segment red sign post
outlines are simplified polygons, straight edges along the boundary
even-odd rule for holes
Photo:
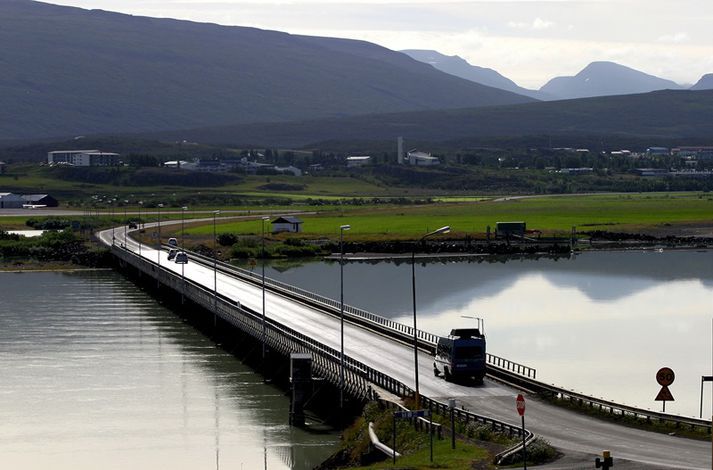
[[[656,375],[656,379],[658,383],[662,387],[660,391],[654,401],[663,401],[663,410],[665,413],[665,405],[666,401],[675,401],[668,387],[670,385],[674,382],[675,378],[675,374],[673,370],[667,367],[663,367],[658,371]]]
[[[525,423],[525,408],[526,410],[525,400],[522,394],[518,394],[516,401],[516,406],[518,413],[522,419],[522,428],[523,450],[523,468],[526,470],[527,468],[526,459],[527,461],[526,446]]]

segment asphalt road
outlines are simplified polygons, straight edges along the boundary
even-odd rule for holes
[[[554,469],[593,468],[594,458],[604,450],[610,450],[617,463],[622,458],[621,465],[614,468],[693,469],[711,469],[711,443],[644,431],[589,417],[542,402],[535,397],[527,396],[526,427],[547,440],[565,454],[565,458],[545,468]],[[521,423],[515,408],[515,398],[519,391],[489,380],[481,386],[466,386],[447,382],[433,375],[432,358],[424,353],[419,353],[419,378],[421,394],[444,401],[455,397],[458,407],[462,406],[477,413],[514,424]],[[345,354],[414,388],[413,351],[412,347],[348,323],[345,326]],[[271,292],[266,292],[266,316],[310,336],[335,349],[340,349],[339,319]],[[212,289],[214,285],[214,273],[211,267],[192,262],[180,265],[168,260],[166,254],[142,244],[141,255],[179,274],[183,268],[185,277]],[[217,289],[219,293],[234,299],[256,311],[262,311],[262,288],[218,272],[217,277]],[[107,230],[99,234],[104,243],[111,245],[112,230]],[[116,243],[123,242],[124,227],[115,230]],[[138,253],[138,244],[129,237],[127,248]]]

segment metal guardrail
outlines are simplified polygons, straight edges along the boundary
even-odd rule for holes
[[[379,315],[344,303],[345,318],[352,320],[358,319],[363,326],[377,326],[381,329],[385,328],[405,341],[411,342],[413,338],[413,327],[394,321]],[[332,314],[339,315],[341,306],[340,302],[280,281],[265,276],[266,287],[288,292],[299,297],[318,303],[323,307],[329,310]],[[488,365],[530,378],[536,378],[536,370],[532,368],[486,352],[486,361]],[[247,280],[262,282],[262,275],[224,262],[218,261],[215,266],[221,266],[221,271],[236,274]],[[419,329],[417,333],[420,347],[434,354],[439,336]],[[207,264],[214,264],[213,258],[189,251],[192,258],[202,260]]]
[[[194,302],[257,339],[262,341],[262,315],[221,294],[216,296],[215,292],[161,266],[126,249],[115,246],[111,250],[119,259],[156,278],[163,284],[182,294]],[[267,345],[287,355],[293,352],[305,352],[312,354],[314,370],[334,384],[339,385],[340,352],[306,335],[266,318],[265,327],[265,340]],[[372,384],[401,397],[414,397],[415,391],[401,382],[361,362],[344,356],[345,391],[358,398],[374,398]],[[465,410],[458,410],[457,417],[467,422],[479,422],[491,425],[494,429],[506,432],[511,435],[522,435],[521,427]],[[434,409],[445,409],[446,404],[421,396],[423,403]]]
[[[620,404],[610,401],[597,398],[545,383],[536,380],[536,369],[487,353],[486,358],[489,369],[489,375],[526,390],[574,403],[581,404],[606,411],[613,415],[636,417],[650,422],[654,420],[674,423],[678,426],[685,425],[711,431],[710,421],[667,414]],[[413,341],[413,328],[360,309],[345,304],[345,316],[354,319],[365,319],[376,325],[387,328],[407,341]],[[265,277],[266,286],[281,289],[319,303],[339,313],[339,302],[276,280]],[[419,330],[420,347],[433,352],[439,336]],[[217,263],[227,270],[238,273],[249,279],[261,281],[261,275],[223,262]],[[191,255],[204,259],[212,264],[212,259],[195,253]]]

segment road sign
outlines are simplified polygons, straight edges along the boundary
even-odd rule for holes
[[[659,385],[663,387],[668,387],[673,383],[675,379],[675,375],[672,369],[668,368],[669,367],[664,367],[659,370],[656,375],[656,379]]]
[[[675,401],[668,387],[663,385],[660,391],[655,399],[655,401]]]
[[[526,407],[525,404],[525,400],[522,394],[518,394],[516,401],[516,405],[518,413],[520,416],[524,416]]]

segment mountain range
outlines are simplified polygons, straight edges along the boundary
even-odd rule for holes
[[[614,139],[622,145],[631,145],[635,142],[645,145],[658,145],[663,141],[681,140],[690,145],[704,145],[713,133],[713,90],[694,91],[688,90],[664,90],[642,94],[599,97],[504,106],[411,112],[280,123],[260,123],[146,134],[139,137],[169,141],[185,140],[198,142],[252,147],[271,146],[320,146],[324,143],[395,141],[395,136],[403,136],[407,141],[431,144],[458,141],[461,146],[478,146],[479,139],[498,138],[506,140],[522,137],[567,136],[569,142],[582,142],[583,138],[595,136],[597,141]]]
[[[0,5],[0,65],[0,139],[35,138],[113,132],[133,132],[229,124],[347,116],[361,114],[512,104],[534,101],[527,97],[452,76],[394,51],[364,41],[300,36],[273,31],[134,16],[46,4],[27,0],[1,0]]]
[[[538,90],[532,90],[521,87],[511,80],[494,70],[470,64],[459,56],[448,56],[432,50],[403,50],[402,52],[415,59],[433,66],[437,69],[468,80],[542,100],[574,99],[588,97],[633,94],[668,89],[674,90],[686,88],[674,82],[657,77],[614,62],[602,61],[592,62],[574,76],[554,77]],[[700,81],[691,90],[713,89],[713,73],[702,77]]]

